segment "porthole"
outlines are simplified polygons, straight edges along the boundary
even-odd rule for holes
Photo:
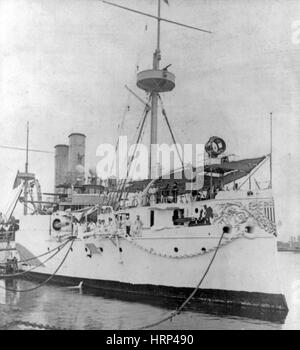
[[[124,250],[121,248],[119,248],[119,251],[122,252]]]
[[[204,246],[201,250],[203,254],[204,253],[207,251],[205,247]]]
[[[174,250],[177,254],[179,250],[177,247],[176,248],[175,246]]]
[[[104,251],[102,247],[99,247],[99,249],[102,253]]]
[[[88,250],[89,249],[85,248],[85,252],[88,252]]]
[[[254,227],[250,226],[246,226],[245,228],[245,232],[249,234],[252,234],[254,231]]]
[[[231,227],[229,226],[224,226],[223,229],[223,233],[228,234],[232,233],[231,232]]]

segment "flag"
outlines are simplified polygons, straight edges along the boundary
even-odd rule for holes
[[[168,5],[169,5],[169,1],[168,0],[164,0],[164,2]]]

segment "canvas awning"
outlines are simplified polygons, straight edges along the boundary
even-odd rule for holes
[[[220,163],[220,164],[205,165],[204,170],[204,181],[203,190],[207,190],[210,186],[212,181],[212,186],[224,186],[240,179],[246,176],[267,158],[263,155],[262,157],[247,159],[236,161]],[[169,179],[160,178],[155,181],[154,186],[160,189],[164,189],[168,184],[171,191],[175,181],[178,188],[178,194],[182,194],[186,192],[186,183],[191,182],[190,180],[185,177],[184,173],[181,171],[179,172],[175,172],[171,174]],[[152,180],[143,180],[139,181],[135,181],[129,184],[127,190],[131,192],[143,191],[150,182]]]

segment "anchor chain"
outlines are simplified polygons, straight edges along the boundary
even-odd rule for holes
[[[130,243],[141,250],[142,250],[152,255],[153,255],[165,258],[174,259],[182,259],[193,258],[199,256],[208,254],[216,250],[217,248],[218,247],[211,248],[204,251],[202,251],[190,254],[174,255],[161,253],[156,251],[152,248],[147,248],[142,246],[138,244],[133,240],[128,238],[129,237],[122,237],[124,238]],[[226,242],[222,243],[221,246],[223,246],[227,245],[233,241],[243,237],[248,238],[243,235],[243,234],[239,234],[234,237],[228,238],[226,238]]]
[[[4,327],[5,329],[9,329],[10,327],[19,326],[31,327],[32,328],[42,330],[67,330],[66,328],[62,328],[48,325],[32,322],[26,321],[12,321],[14,322],[7,323]]]

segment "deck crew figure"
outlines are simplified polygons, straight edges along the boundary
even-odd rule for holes
[[[131,224],[130,217],[131,216],[127,215],[125,221],[126,235],[131,236],[130,232],[131,230]]]

